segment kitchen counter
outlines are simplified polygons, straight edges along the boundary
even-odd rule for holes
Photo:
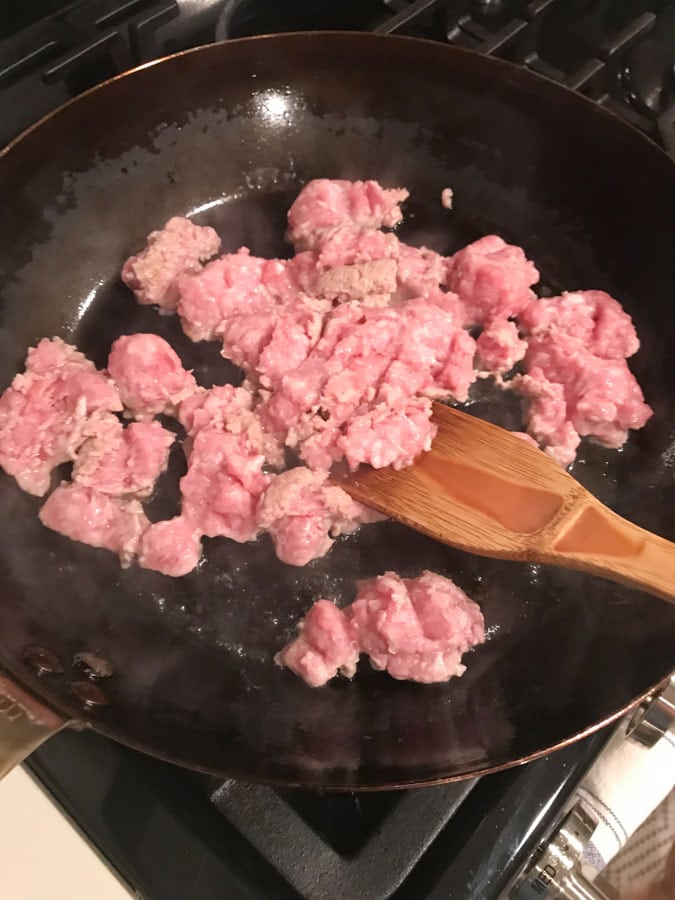
[[[83,900],[129,900],[133,896],[91,846],[79,833],[24,768],[20,767],[10,773],[0,784],[0,896],[5,900]]]

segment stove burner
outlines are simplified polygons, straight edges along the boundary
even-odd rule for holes
[[[224,781],[185,771],[134,752],[92,732],[79,734],[65,730],[32,754],[28,766],[140,897],[209,900],[219,898],[287,900],[366,897],[370,900],[447,900],[496,900],[503,897],[528,859],[559,822],[580,780],[613,733],[612,727],[531,763],[471,781],[399,792],[327,795]]]
[[[228,781],[217,788],[210,799],[215,806],[304,897],[390,897],[406,878],[467,797],[478,779],[471,779],[458,783],[442,785],[432,790],[419,789],[393,793],[319,795],[297,790],[274,792],[264,787]]]

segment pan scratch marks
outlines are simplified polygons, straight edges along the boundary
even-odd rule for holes
[[[198,896],[196,892],[199,884],[204,867],[206,859],[206,854],[204,854],[201,861],[194,884],[193,888],[193,892],[194,896]]]

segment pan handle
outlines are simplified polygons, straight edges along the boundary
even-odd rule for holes
[[[0,779],[26,758],[48,738],[56,733],[68,724],[66,720],[17,685],[4,672],[0,671]]]

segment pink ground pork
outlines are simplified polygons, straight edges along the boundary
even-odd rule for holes
[[[336,538],[380,517],[327,480],[333,464],[405,467],[431,446],[436,430],[430,419],[432,399],[465,402],[476,378],[493,377],[496,390],[511,389],[523,397],[527,436],[563,465],[571,463],[583,436],[616,448],[652,414],[626,361],[640,347],[633,324],[618,302],[602,291],[584,290],[539,300],[533,292],[540,274],[522,249],[490,234],[446,257],[431,249],[404,244],[392,230],[401,220],[408,191],[373,182],[318,179],[303,187],[289,211],[287,236],[296,251],[290,259],[259,259],[246,246],[218,257],[221,240],[213,229],[176,216],[149,236],[147,246],[125,263],[121,275],[140,303],[154,305],[163,315],[177,314],[185,334],[194,341],[219,341],[223,356],[244,369],[244,386],[200,387],[170,345],[156,334],[123,334],[113,343],[103,372],[60,338],[44,339],[27,354],[25,370],[0,397],[0,465],[26,491],[42,497],[53,487],[53,471],[64,462],[73,463],[71,481],[57,486],[39,513],[43,524],[71,538],[116,552],[124,566],[134,563],[178,578],[200,565],[203,536],[247,542],[269,532],[280,560],[299,567],[329,552]],[[323,683],[339,671],[351,673],[361,652],[395,677],[435,682],[462,673],[461,653],[482,639],[482,621],[475,605],[453,584],[431,573],[407,582],[390,573],[362,587],[358,599],[344,613],[323,599],[307,614],[301,635],[278,658],[312,683]],[[188,468],[180,483],[182,510],[171,520],[150,524],[142,507],[166,466],[176,435],[157,416],[177,419]],[[296,463],[284,472],[287,451],[295,453]],[[450,210],[453,194],[446,188],[442,204]]]
[[[321,686],[340,673],[350,678],[354,675],[360,654],[367,654],[373,668],[387,671],[393,678],[428,683],[443,682],[466,671],[461,659],[464,652],[485,641],[484,619],[478,605],[449,579],[426,570],[418,578],[402,579],[393,572],[359,583],[357,597],[351,605],[341,610],[328,600],[319,598],[298,626],[299,635],[277,654],[276,663],[292,670],[313,687]]]

